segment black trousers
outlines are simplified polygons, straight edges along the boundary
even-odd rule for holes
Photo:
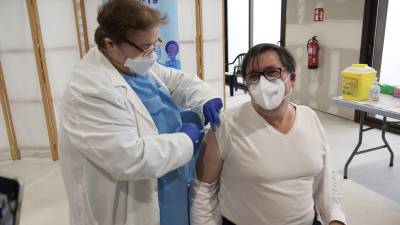
[[[223,216],[223,220],[222,225],[235,225],[235,224],[224,217]]]
[[[223,216],[223,221],[222,225],[235,225],[235,224],[224,217]],[[321,225],[321,223],[317,220],[317,216],[316,213],[312,224],[313,225]]]

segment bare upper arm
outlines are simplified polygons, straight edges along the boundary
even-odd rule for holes
[[[202,182],[208,183],[212,183],[217,180],[221,170],[223,162],[217,142],[214,130],[209,128],[209,131],[204,139],[199,157],[196,164],[196,169],[197,179]]]

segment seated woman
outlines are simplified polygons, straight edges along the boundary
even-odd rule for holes
[[[286,98],[291,94],[295,81],[295,59],[285,48],[271,44],[260,44],[250,49],[243,62],[242,71],[252,100],[237,108],[225,112],[221,119],[221,126],[214,131],[210,130],[206,137],[203,150],[198,160],[196,169],[197,177],[192,187],[191,225],[215,225],[226,224],[249,225],[304,225],[321,224],[317,219],[318,214],[325,225],[341,225],[346,223],[344,214],[340,205],[340,196],[338,192],[336,176],[330,165],[330,153],[324,130],[315,112],[306,106],[293,104]]]

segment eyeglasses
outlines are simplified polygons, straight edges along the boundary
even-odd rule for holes
[[[282,71],[286,70],[286,69],[282,67],[283,68],[270,68],[264,71],[260,72],[250,72],[249,74],[245,75],[246,79],[246,83],[249,85],[256,84],[260,81],[261,76],[262,76],[268,80],[271,81],[276,80],[281,78],[281,75]]]
[[[148,55],[154,51],[162,45],[163,41],[161,38],[158,38],[157,42],[156,42],[152,44],[147,44],[145,49],[144,49],[138,45],[134,43],[126,38],[125,38],[122,40],[131,46],[135,48],[139,51],[145,56]]]

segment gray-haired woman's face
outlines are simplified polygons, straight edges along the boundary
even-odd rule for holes
[[[294,84],[294,79],[290,79],[290,74],[283,65],[280,60],[279,55],[275,51],[271,50],[261,54],[256,58],[250,61],[250,67],[247,69],[245,78],[248,89],[253,101],[259,106],[269,111],[277,109],[290,93]]]
[[[247,67],[246,76],[246,81],[251,81],[252,78],[251,75],[254,72],[258,73],[260,72],[264,72],[273,69],[282,69],[282,70],[280,74],[280,79],[285,80],[286,80],[289,75],[290,75],[283,65],[278,55],[274,50],[270,50],[265,52],[250,60],[249,66]],[[287,82],[288,87],[286,87],[286,90],[290,89],[291,88],[289,87],[294,85],[294,80],[291,81],[293,82]],[[252,82],[247,82],[250,83]]]

